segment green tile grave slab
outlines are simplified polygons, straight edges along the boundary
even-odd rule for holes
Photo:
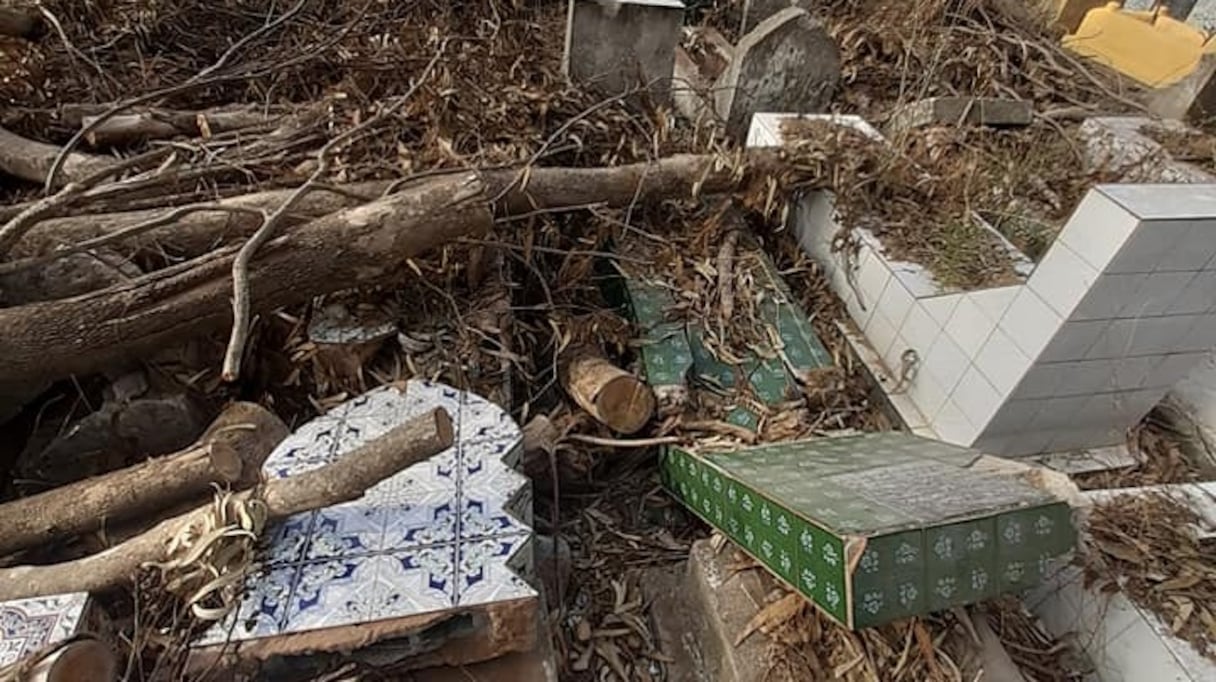
[[[1013,477],[974,468],[980,453],[905,433],[892,432],[769,444],[727,452],[702,453],[673,447],[662,453],[661,468],[665,486],[687,507],[720,530],[837,621],[849,627],[865,627],[979,601],[1040,583],[1048,561],[1071,551],[1075,540],[1070,507],[1052,496]]]

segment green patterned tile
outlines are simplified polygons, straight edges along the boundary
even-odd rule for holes
[[[1048,561],[1066,553],[1075,545],[1075,533],[1070,508],[1064,502],[1052,505],[1019,510],[1002,514],[996,518],[997,548],[997,568],[1001,582],[1000,591],[1022,590],[1041,582],[1046,572]]]
[[[855,627],[865,627],[924,613],[928,611],[925,578],[927,563],[923,531],[917,530],[870,538],[853,574]]]
[[[963,523],[935,527],[924,530],[927,557],[926,580],[929,607],[934,610],[942,610],[953,606],[978,602],[996,595],[999,589],[997,571],[996,534],[994,518],[986,518]]]

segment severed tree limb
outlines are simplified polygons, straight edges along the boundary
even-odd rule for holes
[[[262,501],[267,520],[271,521],[302,512],[355,500],[380,481],[451,446],[454,436],[450,417],[441,407],[397,427],[380,437],[344,455],[337,461],[317,469],[286,478],[269,481],[261,490],[236,493],[237,502]],[[73,561],[43,566],[22,566],[0,569],[0,601],[76,591],[97,591],[118,587],[132,580],[144,565],[164,561],[171,541],[192,529],[201,526],[211,511],[210,504],[183,515],[164,521],[132,539],[96,554]]]
[[[213,483],[249,487],[257,482],[261,465],[279,441],[287,436],[287,428],[277,417],[256,405],[238,403],[220,415],[197,445],[185,450],[0,505],[0,556],[96,530],[110,523],[154,514],[176,503],[197,498],[210,490]]]
[[[585,411],[601,423],[619,433],[632,434],[640,430],[654,414],[656,403],[653,391],[647,384],[628,372],[615,366],[590,347],[584,346],[568,352],[562,361],[559,372],[564,389]]]
[[[43,182],[49,169],[60,151],[58,147],[26,138],[0,127],[0,171],[14,177],[33,182]],[[67,156],[52,188],[56,189],[70,183],[79,181],[106,169],[113,161],[104,157],[78,153],[74,153]]]
[[[248,269],[253,256],[273,236],[286,216],[298,203],[329,171],[334,150],[394,115],[408,101],[427,78],[445,51],[448,43],[444,40],[421,73],[403,95],[368,119],[342,133],[325,144],[317,155],[317,165],[306,182],[290,194],[285,202],[269,215],[236,255],[232,266],[233,288],[233,323],[223,362],[222,377],[224,381],[234,381],[239,378],[251,317]]]
[[[130,211],[52,218],[41,222],[36,229],[25,234],[12,246],[11,255],[26,259],[43,256],[72,247],[88,240],[99,240],[135,249],[161,247],[176,255],[191,257],[202,255],[227,239],[248,237],[262,224],[262,216],[283,203],[295,191],[290,189],[258,192],[200,204],[189,204],[173,209],[153,208]],[[286,218],[288,226],[378,198],[389,185],[389,181],[372,181],[335,187],[317,186],[303,196]],[[166,215],[178,212],[169,223],[160,224]]]
[[[230,245],[183,264],[151,273],[129,283],[71,298],[0,309],[0,348],[4,349],[5,361],[0,363],[0,383],[10,379],[34,384],[44,379],[92,371],[117,361],[137,358],[176,340],[223,327],[231,322],[231,270],[238,248]],[[281,236],[267,243],[249,277],[251,299],[261,311],[307,301],[317,295],[382,280],[401,271],[407,259],[467,235],[489,231],[493,219],[484,199],[484,186],[473,173],[438,179],[377,201],[335,213],[289,229]]]
[[[496,206],[488,206],[488,197],[517,181],[516,171],[469,172],[431,178],[382,199],[290,228],[280,237],[269,241],[250,272],[251,299],[255,312],[306,301],[317,295],[379,281],[398,273],[404,260],[462,237],[489,231],[493,209],[501,215],[525,213],[536,208],[584,207],[590,203],[618,206],[687,197],[695,191],[716,192],[737,188],[755,179],[766,179],[780,157],[774,154],[749,154],[743,167],[711,155],[680,155],[653,162],[616,167],[583,169],[544,168],[531,170],[525,183],[507,192]],[[133,358],[171,342],[229,324],[229,275],[236,249],[226,246],[194,260],[143,276],[127,284],[68,299],[0,309],[0,348],[6,352],[6,361],[0,364],[0,382],[37,382],[95,370],[117,360]]]
[[[85,138],[92,147],[105,147],[129,145],[149,140],[173,138],[179,136],[198,136],[209,137],[213,134],[271,124],[280,118],[280,114],[267,112],[259,108],[242,107],[197,111],[176,111],[160,109],[151,109],[113,116],[101,123],[95,123],[98,115],[86,115],[81,117],[81,125],[91,129]]]

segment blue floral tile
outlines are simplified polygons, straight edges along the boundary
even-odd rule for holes
[[[458,602],[462,606],[535,596],[537,591],[508,567],[508,563],[519,551],[524,550],[528,539],[527,533],[491,538],[464,540],[459,544],[459,556],[457,568]]]
[[[483,497],[472,491],[466,491],[461,501],[461,508],[459,533],[461,540],[471,539],[523,532],[527,532],[527,527],[507,513],[504,508],[505,496]]]
[[[458,458],[458,447],[454,445],[446,450],[422,462],[416,464],[382,481],[368,490],[360,500],[362,504],[371,506],[394,507],[409,503],[421,496],[437,494],[455,495],[459,487]]]
[[[458,499],[454,496],[442,493],[437,493],[415,499],[412,503],[386,511],[384,518],[384,531],[382,549],[386,551],[402,550],[409,547],[451,542],[456,539],[458,530]]]
[[[511,467],[519,463],[521,434],[506,412],[484,400],[440,384],[412,380],[404,386],[385,386],[346,402],[327,415],[304,426],[268,459],[266,470],[271,476],[286,476],[321,467],[417,415],[439,406],[452,414],[458,441],[450,448],[379,483],[358,500],[290,518],[270,528],[260,559],[267,568],[250,582],[250,590],[238,610],[206,635],[202,644],[279,635],[306,630],[407,616],[451,608],[455,603],[470,604],[537,595],[524,578],[532,575],[530,481]]]
[[[0,602],[0,666],[9,665],[48,646],[64,640],[74,635],[82,624],[89,598],[87,593],[79,592]]]
[[[498,442],[522,439],[522,433],[519,427],[504,409],[480,396],[465,392],[464,401],[461,407],[461,441],[469,443],[488,441]]]
[[[300,570],[297,564],[269,568],[251,575],[246,582],[246,590],[237,608],[205,632],[195,644],[200,646],[267,636],[280,633],[292,591]]]
[[[262,561],[268,565],[274,566],[301,561],[310,539],[316,512],[306,512],[288,517],[274,524],[268,529],[261,555]]]
[[[455,604],[455,546],[445,545],[404,552],[357,557],[347,557],[303,564],[290,601],[282,631],[293,632],[401,617],[449,608]]]
[[[368,554],[381,550],[383,542],[388,511],[378,507],[371,507],[355,502],[317,510],[314,514],[306,548],[303,556],[304,560]]]

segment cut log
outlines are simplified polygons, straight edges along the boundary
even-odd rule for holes
[[[378,482],[451,446],[454,432],[450,418],[444,409],[436,408],[393,429],[384,435],[346,454],[336,462],[295,476],[269,481],[261,490],[260,496],[268,521],[357,499]],[[168,543],[192,529],[196,534],[211,513],[212,505],[204,505],[187,514],[161,522],[146,532],[102,552],[73,561],[50,565],[0,568],[0,601],[34,597],[73,591],[101,591],[130,582],[145,564],[165,561]],[[235,503],[247,503],[255,498],[251,490],[235,494]]]
[[[0,171],[14,177],[36,183],[43,183],[50,168],[60,150],[57,146],[31,140],[15,134],[0,127]],[[79,181],[102,171],[114,163],[103,157],[72,152],[68,157],[62,172],[57,176],[56,187],[60,187],[68,182]]]
[[[0,556],[96,530],[114,522],[154,515],[167,507],[184,501],[195,500],[210,490],[213,483],[247,487],[257,482],[261,465],[273,449],[287,434],[287,428],[277,417],[259,406],[247,403],[235,403],[220,415],[197,445],[181,452],[150,460],[137,465],[80,481],[0,505]]]
[[[561,377],[563,385],[569,395],[590,415],[616,432],[627,434],[635,433],[647,424],[655,412],[655,398],[653,392],[647,384],[632,374],[617,367],[588,348],[580,348],[572,353],[562,366]]]
[[[94,638],[82,638],[67,642],[37,660],[22,660],[0,671],[0,682],[109,682],[118,679],[118,661],[112,649],[104,643]]]
[[[776,154],[759,153],[747,156],[747,167],[736,167],[713,155],[679,155],[656,162],[608,168],[535,169],[527,175],[516,171],[468,172],[424,180],[388,197],[295,226],[262,247],[251,269],[251,297],[254,313],[305,301],[319,295],[379,281],[400,272],[403,261],[456,239],[488,231],[492,223],[490,199],[499,199],[492,207],[501,215],[517,215],[538,209],[580,208],[589,205],[624,206],[735,188],[775,169]],[[33,383],[96,370],[114,362],[136,358],[172,342],[230,324],[231,268],[238,247],[219,248],[195,260],[152,273],[126,284],[72,298],[0,310],[0,347],[6,351],[6,362],[0,364],[0,381]]]

